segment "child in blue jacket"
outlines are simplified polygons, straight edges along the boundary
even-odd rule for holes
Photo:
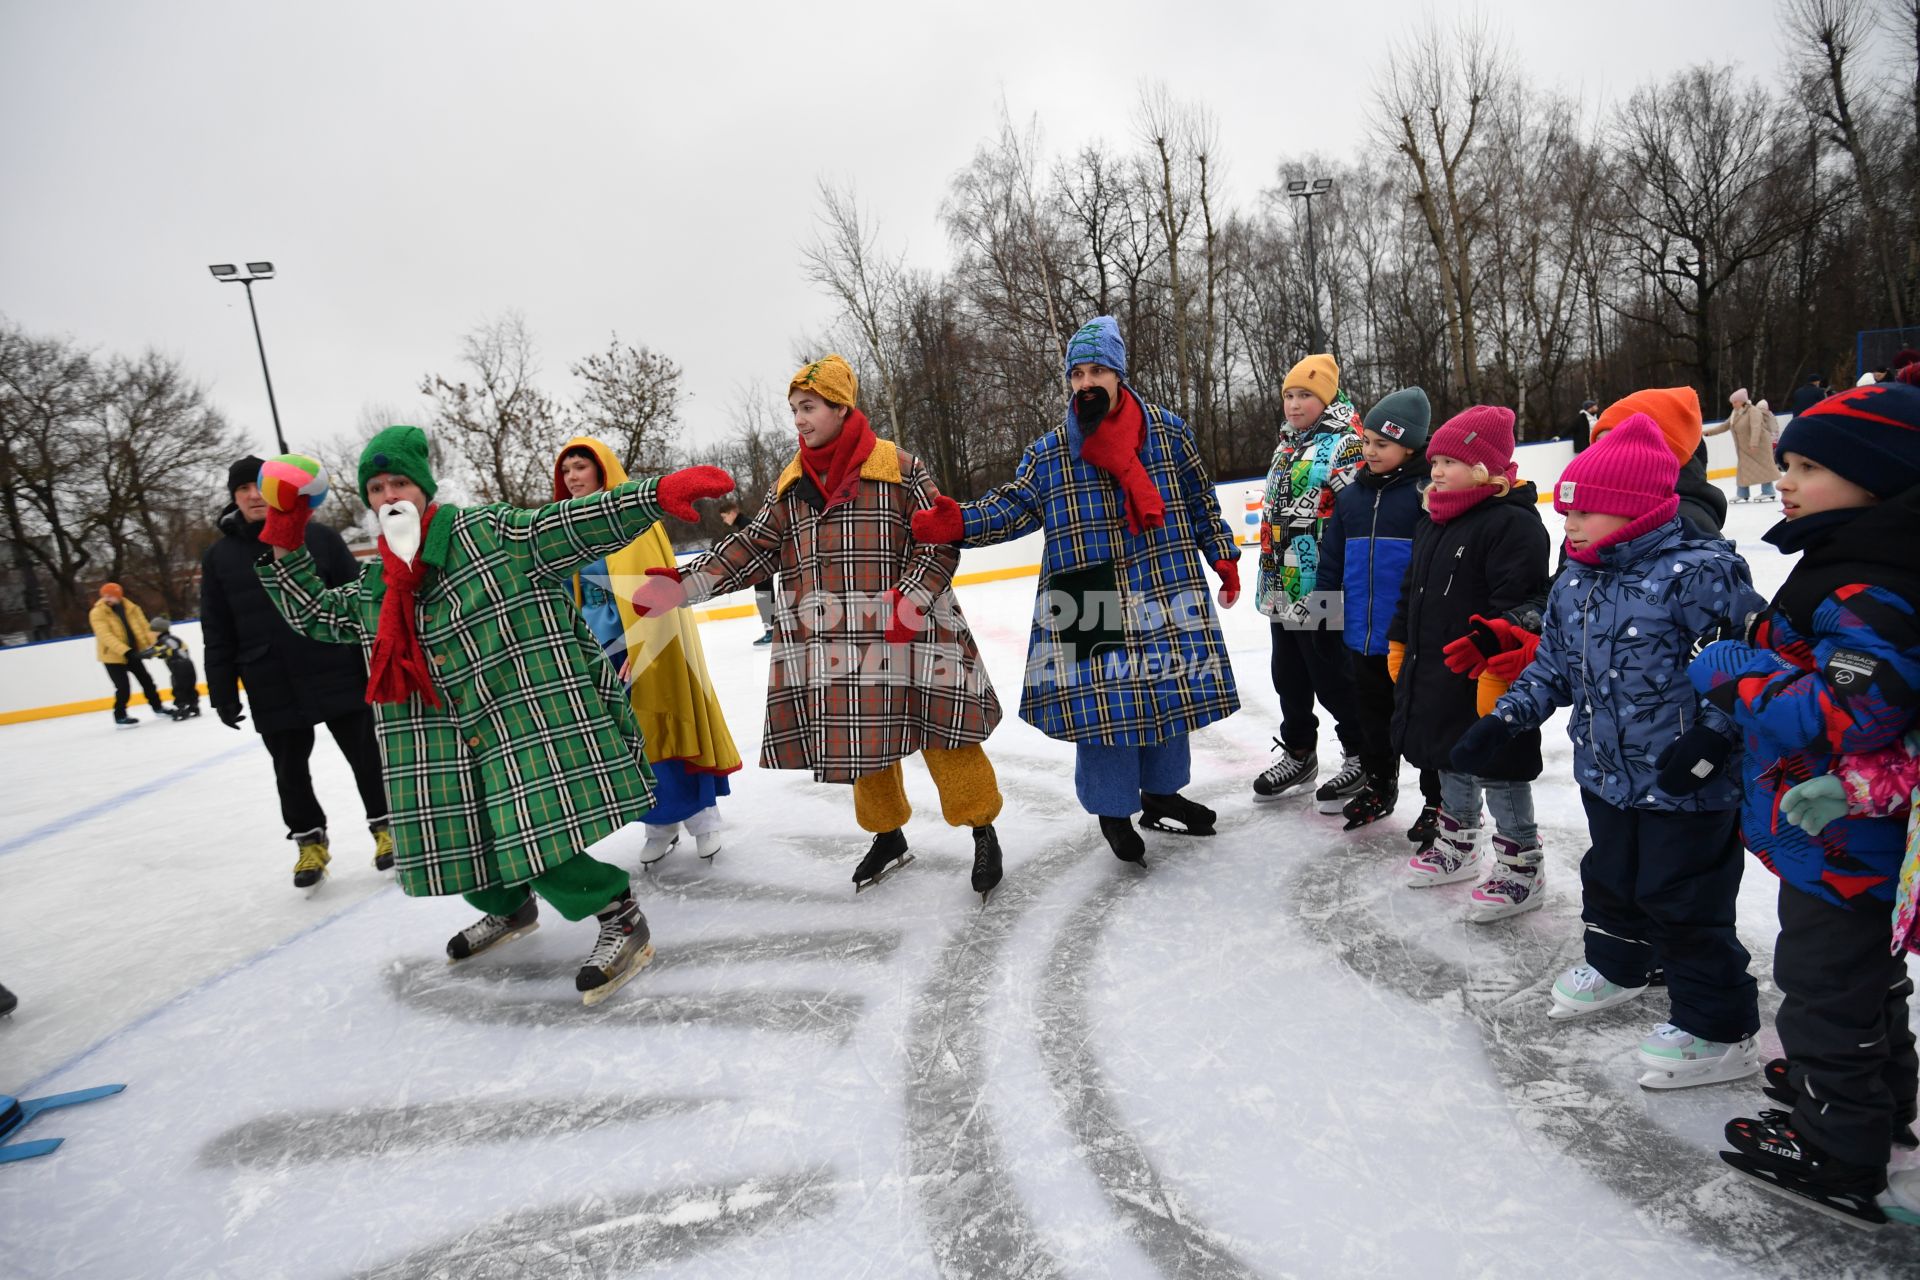
[[[1378,402],[1363,418],[1363,464],[1338,494],[1322,535],[1320,579],[1342,591],[1343,637],[1351,658],[1364,784],[1356,795],[1319,802],[1320,812],[1343,814],[1347,831],[1389,817],[1397,804],[1400,760],[1390,741],[1395,685],[1389,670],[1387,631],[1397,609],[1410,562],[1414,530],[1427,519],[1420,501],[1431,410],[1425,390],[1415,386],[1393,392]],[[1437,770],[1419,771],[1425,807],[1408,836],[1417,843],[1435,831],[1441,798]]]
[[[1809,835],[1781,812],[1786,791],[1831,770],[1838,756],[1876,751],[1899,743],[1920,714],[1920,388],[1892,382],[1848,389],[1795,416],[1777,443],[1785,473],[1777,485],[1785,518],[1765,535],[1768,542],[1800,558],[1765,613],[1703,648],[1688,670],[1694,686],[1727,709],[1745,736],[1743,833],[1748,846],[1781,879],[1774,975],[1784,998],[1775,1022],[1787,1059],[1768,1068],[1768,1093],[1792,1107],[1730,1122],[1724,1159],[1748,1176],[1870,1222],[1884,1222],[1891,1140],[1913,1118],[1919,1066],[1907,1008],[1912,989],[1903,961],[1888,945],[1892,897],[1906,842],[1902,817],[1849,813]]]
[[[1559,707],[1570,706],[1576,774],[1592,842],[1581,863],[1586,962],[1560,975],[1552,989],[1553,1017],[1578,1017],[1623,1003],[1644,993],[1656,962],[1665,966],[1669,1017],[1640,1043],[1643,1086],[1684,1087],[1741,1078],[1759,1072],[1757,987],[1735,929],[1735,905],[1743,867],[1737,782],[1714,771],[1732,755],[1738,734],[1727,714],[1695,693],[1685,671],[1695,637],[1762,607],[1745,563],[1723,539],[1699,539],[1678,519],[1677,462],[1652,419],[1637,413],[1597,441],[1562,472],[1554,507],[1565,516],[1568,564],[1549,595],[1534,660],[1455,749],[1455,760],[1545,721]]]

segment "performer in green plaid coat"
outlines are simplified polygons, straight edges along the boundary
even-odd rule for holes
[[[979,548],[1043,527],[1045,544],[1020,715],[1046,733],[1076,745],[1076,791],[1084,809],[1095,815],[1116,857],[1144,862],[1144,845],[1130,818],[1144,811],[1143,826],[1192,835],[1213,835],[1215,813],[1177,793],[1190,781],[1189,734],[1237,710],[1237,691],[1200,565],[1209,563],[1221,578],[1220,606],[1229,607],[1239,595],[1238,553],[1188,426],[1174,413],[1143,401],[1127,383],[1127,353],[1115,320],[1101,315],[1073,334],[1064,360],[1071,399],[1065,422],[1028,446],[1011,481],[964,505],[944,496],[911,519],[919,542]]]
[[[536,927],[535,893],[572,921],[598,915],[602,937],[576,981],[591,1003],[651,957],[646,926],[631,897],[627,872],[589,856],[584,850],[646,812],[653,803],[652,777],[625,690],[561,588],[579,568],[631,543],[667,510],[697,519],[690,500],[730,492],[733,482],[716,468],[697,468],[526,511],[501,504],[464,508],[436,504],[425,435],[417,427],[391,427],[375,436],[359,460],[359,489],[381,520],[380,561],[343,587],[326,587],[299,537],[311,507],[289,484],[275,484],[276,468],[318,466],[297,458],[274,459],[262,472],[271,511],[261,539],[276,550],[257,570],[277,608],[296,631],[321,642],[360,644],[367,654],[401,887],[410,895],[461,894],[486,917],[448,942],[449,957],[457,961]]]

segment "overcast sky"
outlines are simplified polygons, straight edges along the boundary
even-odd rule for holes
[[[736,386],[753,379],[783,387],[796,337],[825,325],[832,309],[803,279],[798,248],[813,235],[817,176],[851,180],[890,241],[929,265],[946,258],[937,211],[948,180],[994,132],[1003,94],[1017,121],[1038,115],[1051,154],[1100,137],[1124,145],[1140,82],[1151,78],[1216,113],[1233,196],[1243,205],[1269,184],[1281,155],[1356,152],[1364,134],[1369,77],[1395,35],[1413,30],[1433,7],[1404,0],[1066,5],[982,0],[964,5],[612,3],[187,3],[0,0],[0,316],[111,351],[155,345],[180,357],[265,453],[273,437],[242,289],[212,281],[207,263],[272,259],[281,277],[255,288],[283,422],[294,448],[347,434],[370,404],[417,412],[422,374],[455,371],[458,336],[478,322],[517,307],[540,343],[548,390],[571,395],[567,364],[619,335],[669,354],[683,366],[689,438],[721,434]],[[1646,79],[1707,58],[1772,77],[1782,56],[1770,0],[1613,0],[1603,4],[1492,3],[1485,7],[1537,82],[1561,85],[1598,109]]]

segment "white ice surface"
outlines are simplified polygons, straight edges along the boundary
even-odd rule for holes
[[[1765,1103],[1751,1084],[1651,1095],[1636,1087],[1632,1048],[1662,1012],[1651,998],[1587,1024],[1548,1024],[1544,986],[1579,950],[1577,862],[1585,837],[1564,731],[1549,727],[1547,774],[1534,790],[1550,854],[1548,910],[1485,930],[1459,922],[1466,891],[1399,888],[1416,793],[1409,773],[1398,819],[1347,837],[1303,800],[1255,808],[1249,797],[1276,722],[1264,622],[1244,603],[1225,617],[1246,710],[1195,737],[1193,795],[1221,812],[1215,840],[1152,835],[1147,873],[1116,864],[1072,796],[1072,753],[1013,718],[1032,582],[1018,579],[961,591],[1010,716],[988,745],[1006,792],[1007,881],[984,912],[966,886],[967,835],[944,826],[925,771],[908,767],[916,864],[856,899],[847,877],[863,846],[844,790],[748,767],[726,803],[726,848],[709,868],[682,849],[637,883],[660,950],[656,965],[603,1007],[583,1011],[569,981],[591,934],[549,912],[529,939],[455,969],[443,963],[443,940],[472,916],[459,900],[406,900],[371,868],[348,772],[324,737],[313,762],[335,835],[335,874],[311,897],[292,889],[265,750],[211,718],[115,733],[92,715],[0,729],[0,977],[23,1001],[0,1027],[0,1088],[23,1096],[125,1081],[124,1095],[40,1118],[21,1137],[67,1139],[51,1157],[0,1167],[0,1276],[654,1276],[1675,1276],[1920,1274],[1920,1239],[1846,1230],[1733,1182],[1713,1155],[1724,1120]],[[703,636],[744,754],[755,757],[767,659],[752,619],[708,624]],[[1739,918],[1768,1002],[1774,880],[1749,862]],[[1785,565],[1758,537],[1778,508],[1735,505],[1729,525],[1768,593]]]

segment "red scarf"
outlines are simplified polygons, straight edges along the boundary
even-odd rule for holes
[[[1137,535],[1164,524],[1165,502],[1141,461],[1145,432],[1145,417],[1135,396],[1122,387],[1117,403],[1104,418],[1096,431],[1083,435],[1080,452],[1082,460],[1111,476],[1122,490],[1126,520],[1130,532]]]
[[[1426,496],[1426,506],[1431,519],[1436,523],[1443,524],[1465,513],[1496,493],[1495,485],[1487,484],[1460,490],[1439,490],[1429,489]]]
[[[803,440],[800,452],[801,466],[823,496],[826,509],[852,499],[856,490],[860,469],[875,447],[876,438],[865,415],[855,407],[850,411],[840,432],[831,442],[817,448],[807,447]]]
[[[420,644],[415,619],[416,593],[423,581],[428,566],[419,555],[411,567],[399,559],[382,534],[377,544],[384,570],[385,595],[369,663],[370,677],[365,698],[370,703],[402,703],[416,691],[429,706],[441,705],[432,683],[431,670]],[[421,546],[424,551],[427,532],[438,508],[431,504],[421,519]]]

